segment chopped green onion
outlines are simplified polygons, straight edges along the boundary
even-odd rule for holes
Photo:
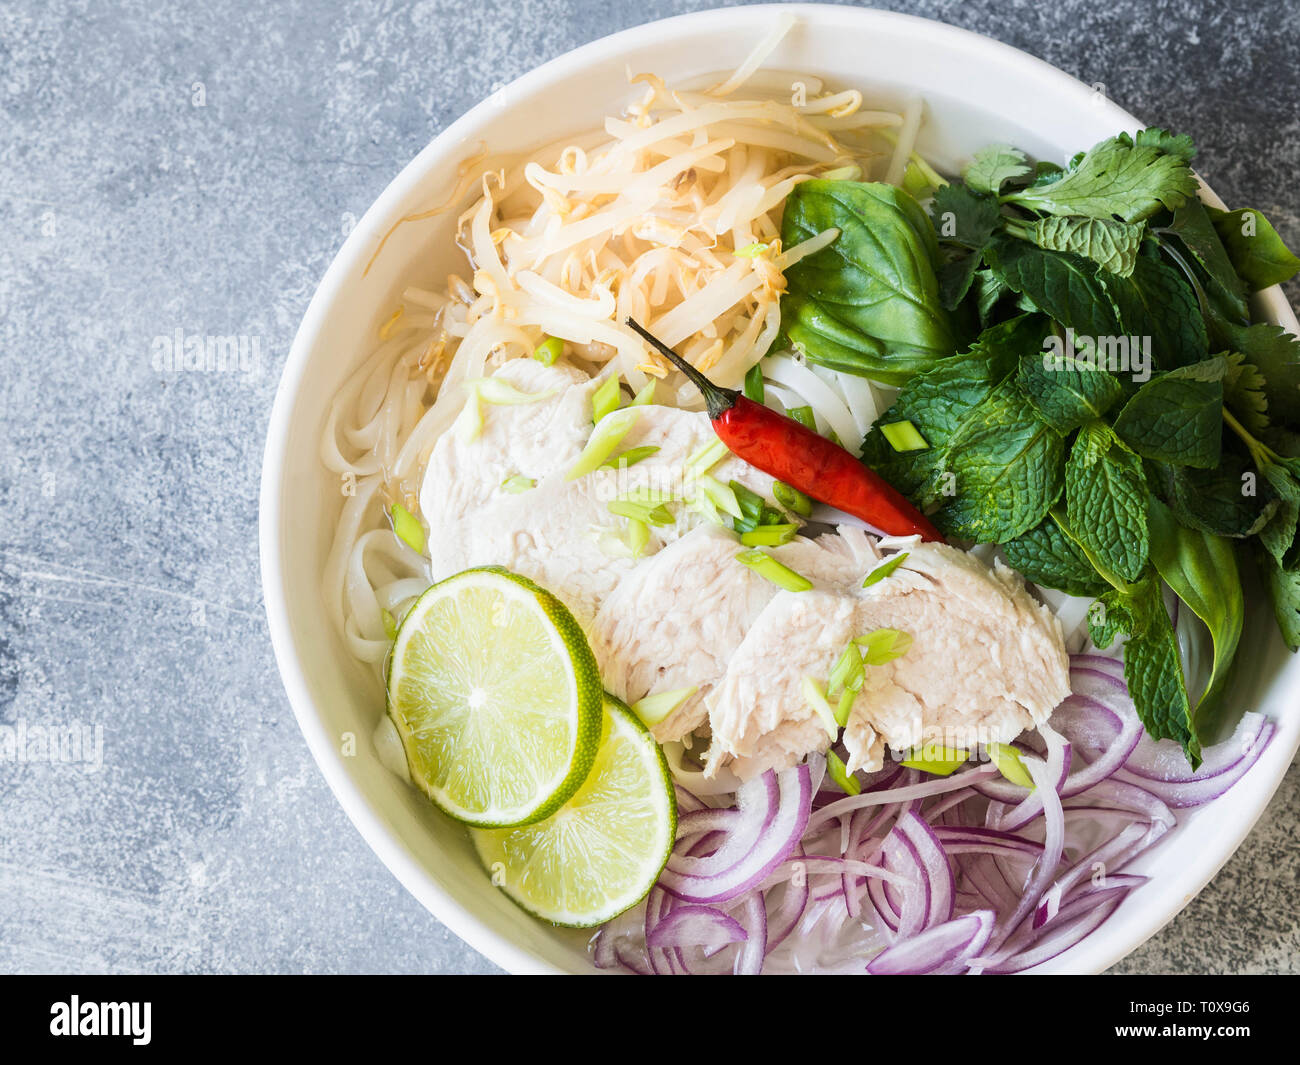
[[[769,244],[756,242],[737,249],[733,253],[734,256],[744,258],[756,258],[768,249]]]
[[[856,165],[849,165],[827,171],[821,177],[822,180],[840,181],[858,181],[862,176],[862,171],[860,167]]]
[[[601,465],[617,469],[626,469],[638,463],[660,451],[660,447],[647,445],[632,448],[611,457]]]
[[[816,423],[814,414],[811,406],[806,405],[798,407],[791,408],[786,411],[786,415],[811,430],[816,431]]]
[[[730,455],[730,451],[722,441],[715,436],[713,440],[699,448],[686,460],[686,475],[699,475],[704,474]]]
[[[932,744],[928,744],[921,748],[913,748],[911,757],[902,761],[901,765],[941,776],[948,776],[967,761],[968,751],[960,749],[952,749]]]
[[[616,497],[616,501],[646,504],[655,504],[677,502],[681,501],[681,496],[668,490],[654,488],[647,485],[642,485]]]
[[[865,577],[862,584],[863,588],[870,587],[892,574],[908,556],[910,552],[901,552],[873,568]]]
[[[863,658],[866,665],[881,665],[903,656],[913,643],[912,635],[893,629],[880,629],[860,637],[855,638],[854,643],[863,648]]]
[[[553,389],[540,393],[525,393],[503,379],[493,377],[489,377],[466,383],[466,387],[473,389],[481,401],[493,405],[522,405],[535,403],[555,395],[558,390]]]
[[[536,480],[520,474],[514,474],[501,482],[501,488],[510,494],[520,494],[536,487]]]
[[[698,687],[690,687],[649,695],[633,704],[629,707],[648,728],[661,722],[682,705],[698,691]]]
[[[649,527],[645,522],[635,519],[627,519],[624,541],[630,551],[630,557],[638,559],[642,556],[649,541],[650,533]]]
[[[808,496],[796,489],[782,482],[776,481],[773,486],[773,494],[777,502],[788,511],[804,517],[811,516],[812,502]]]
[[[603,465],[634,424],[640,412],[640,408],[626,408],[611,413],[601,419],[574,465],[566,472],[566,479],[573,480],[592,472]]]
[[[593,423],[598,425],[607,415],[617,410],[621,403],[621,389],[619,375],[611,374],[598,386],[593,394]]]
[[[779,546],[788,543],[794,538],[800,527],[796,524],[782,524],[780,525],[760,525],[754,529],[741,534],[741,544],[748,547]]]
[[[1010,782],[1034,790],[1035,784],[1018,750],[1009,744],[995,743],[987,743],[986,748],[991,759],[1002,776]]]
[[[425,532],[420,522],[404,507],[400,504],[394,503],[391,510],[394,533],[419,554],[423,554],[426,546]]]
[[[675,519],[664,503],[636,502],[621,500],[615,500],[605,504],[610,513],[644,523],[648,525],[667,526],[675,523]]]
[[[654,404],[656,392],[656,382],[652,377],[648,382],[635,396],[630,405],[633,406],[641,406]]]
[[[694,482],[698,490],[714,508],[720,509],[735,518],[742,518],[742,512],[734,491],[729,485],[725,485],[708,474],[702,474],[695,478]]]
[[[850,775],[845,764],[834,751],[828,749],[826,753],[827,767],[827,773],[836,784],[847,794],[851,796],[861,794],[861,784],[855,775]]]
[[[845,648],[834,665],[827,682],[828,692],[832,693],[841,689],[857,691],[861,689],[865,680],[865,670],[861,653],[855,643],[850,642]]]
[[[920,200],[925,199],[932,192],[932,186],[922,170],[914,162],[909,162],[906,167],[902,186],[904,190],[915,199]]]
[[[929,445],[911,421],[902,421],[881,426],[881,431],[887,441],[895,451],[900,452],[928,449]]]
[[[765,403],[765,383],[761,364],[757,363],[744,376],[743,394],[752,401],[761,404]]]
[[[557,337],[548,336],[534,350],[533,357],[538,361],[548,366],[554,365],[563,353],[564,347],[564,341]]]
[[[762,577],[788,591],[799,592],[810,590],[813,586],[811,581],[785,566],[766,552],[753,549],[736,554],[736,559],[752,569]]]
[[[835,719],[842,727],[847,725],[858,690],[850,687],[841,693],[835,711]]]
[[[390,640],[395,639],[397,634],[398,628],[396,620],[393,614],[386,609],[381,609],[381,615],[385,632]]]
[[[802,683],[803,694],[806,702],[820,717],[833,743],[838,737],[839,729],[834,712],[829,703],[825,693],[814,679],[804,675]]]

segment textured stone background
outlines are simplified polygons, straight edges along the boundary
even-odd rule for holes
[[[0,418],[0,723],[102,725],[103,768],[0,765],[0,971],[493,971],[401,890],[348,823],[325,786],[292,719],[270,652],[260,597],[256,549],[257,489],[264,430],[279,369],[314,286],[339,246],[349,216],[359,216],[404,163],[442,127],[501,83],[572,47],[621,28],[709,3],[552,0],[292,3],[70,3],[65,0],[8,0],[0,9]],[[927,0],[893,6],[999,37],[1094,83],[1144,119],[1192,132],[1201,148],[1200,166],[1228,202],[1264,208],[1293,246],[1300,245],[1294,175],[1300,170],[1300,6],[1281,0],[1226,11],[1211,1]],[[1300,897],[1295,826],[1300,823],[1300,770],[1293,768],[1263,822],[1212,885],[1171,926],[1120,966],[1121,971],[1300,971]],[[153,339],[180,331],[259,338],[261,368],[246,374],[158,374],[150,364]]]

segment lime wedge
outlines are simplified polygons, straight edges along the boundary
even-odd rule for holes
[[[472,834],[479,856],[497,886],[529,913],[558,925],[589,927],[605,922],[640,901],[655,883],[671,852],[676,832],[676,800],[665,757],[647,729],[625,705],[607,694],[601,743],[589,776],[580,789],[557,813],[537,824],[501,830],[474,830]]]
[[[542,820],[560,808],[584,782],[595,756],[601,731],[601,685],[594,655],[573,616],[557,598],[527,579],[496,567],[468,570],[429,588],[410,610],[395,639],[388,679],[388,711],[402,741],[413,780],[444,813],[479,827],[511,826]]]

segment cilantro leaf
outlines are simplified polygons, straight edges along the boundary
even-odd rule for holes
[[[1031,169],[1023,152],[1004,144],[995,144],[978,151],[963,171],[964,182],[976,191],[997,195],[1006,181],[1029,174]]]
[[[1127,223],[1148,219],[1162,208],[1175,209],[1197,192],[1196,180],[1185,160],[1174,154],[1168,154],[1149,140],[1137,143],[1124,134],[1099,143],[1086,153],[1075,168],[1050,185],[1024,189],[1004,197],[1006,202],[1054,215],[1081,216],[1104,219],[1116,217]]]
[[[1146,565],[1149,547],[1146,512],[1147,488],[1140,460],[1118,442],[1108,426],[1098,420],[1082,427],[1075,441],[1065,468],[1066,513],[1071,527],[1082,546],[1107,569],[1128,581],[1136,580]]]
[[[1121,410],[1114,423],[1114,431],[1128,446],[1144,457],[1177,464],[1208,468],[1217,466],[1221,455],[1222,432],[1223,378],[1228,363],[1221,355],[1207,360],[1160,375],[1143,385]]]
[[[1212,323],[1215,340],[1228,350],[1241,356],[1241,363],[1254,368],[1255,374],[1251,376],[1252,387],[1260,388],[1265,398],[1269,424],[1289,428],[1300,428],[1300,341],[1281,327],[1268,323],[1240,326],[1217,320]]]
[[[1157,127],[1149,127],[1135,133],[1134,142],[1138,145],[1149,145],[1168,155],[1175,156],[1187,164],[1191,163],[1198,152],[1191,137],[1186,134],[1174,134]]]

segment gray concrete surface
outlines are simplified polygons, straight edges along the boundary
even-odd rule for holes
[[[494,971],[421,909],[376,860],[333,801],[295,726],[271,657],[261,603],[256,547],[257,489],[264,430],[278,373],[307,300],[345,233],[399,168],[441,128],[497,85],[564,51],[612,31],[708,3],[551,0],[291,3],[5,0],[0,19],[0,725],[85,725],[84,764],[0,764],[0,971]],[[1144,119],[1193,133],[1202,149],[1200,167],[1229,202],[1264,208],[1293,246],[1300,245],[1295,176],[1300,166],[1300,7],[1283,0],[1226,8],[1209,0],[926,1],[888,5],[994,35],[1096,83]],[[1214,883],[1166,930],[1118,967],[1120,971],[1300,972],[1300,770],[1293,768],[1264,820]],[[249,373],[167,375],[154,370],[155,344],[179,331],[256,340],[259,358]]]

